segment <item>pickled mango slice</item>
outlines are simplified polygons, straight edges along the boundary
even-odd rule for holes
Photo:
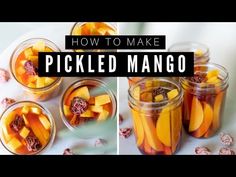
[[[191,112],[190,116],[189,131],[191,132],[196,130],[200,127],[202,123],[204,118],[203,109],[201,103],[195,95],[192,100]]]

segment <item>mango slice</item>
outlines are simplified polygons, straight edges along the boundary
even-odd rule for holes
[[[99,121],[103,121],[107,119],[109,115],[109,112],[104,109],[99,115],[97,120]]]
[[[215,132],[220,126],[220,121],[221,111],[224,100],[224,92],[221,92],[217,94],[214,104],[213,111],[213,119],[212,128]]]
[[[199,57],[203,56],[203,51],[199,49],[198,49],[194,51],[194,56],[198,58]]]
[[[104,94],[102,95],[96,96],[95,99],[95,106],[99,106],[104,105],[111,102],[110,97],[108,94]]]
[[[87,109],[84,113],[80,114],[80,117],[86,118],[84,117],[88,118],[91,118],[95,116],[93,112],[89,109]]]
[[[144,132],[145,132],[148,144],[155,150],[158,151],[163,151],[163,147],[164,148],[162,144],[158,138],[157,136],[155,127],[153,122],[151,118],[146,116],[145,115],[144,113],[140,113],[140,120],[142,121],[143,129],[144,127]]]
[[[153,96],[151,92],[145,92],[141,94],[140,97],[141,101],[150,102],[152,102],[153,98]]]
[[[140,99],[140,87],[138,86],[136,87],[135,87],[133,91],[133,95],[134,99],[139,101]]]
[[[30,130],[24,126],[20,132],[21,133],[19,133],[21,137],[25,139],[29,134],[30,132]]]
[[[46,77],[45,78],[45,85],[49,85],[53,83],[55,80],[54,78]]]
[[[73,115],[71,111],[69,106],[65,105],[63,105],[63,107],[64,113],[66,117],[69,117]]]
[[[45,86],[45,78],[43,77],[37,77],[36,83],[36,87],[39,88],[41,88]]]
[[[33,46],[33,50],[35,50],[39,52],[44,52],[45,50],[45,42],[41,40],[39,41],[37,41]]]
[[[219,70],[215,69],[214,70],[208,71],[206,76],[207,80],[208,80],[213,77],[216,77],[217,78],[219,74]]]
[[[23,113],[22,115],[23,119],[26,126],[29,126],[29,123],[25,115]]]
[[[33,52],[31,48],[29,48],[24,51],[25,58],[27,58],[28,60],[29,56],[32,56],[33,54]]]
[[[171,140],[170,123],[170,113],[169,109],[163,109],[161,112],[157,121],[156,128],[156,132],[157,136],[162,143],[166,146],[170,147],[171,145]]]
[[[89,109],[94,112],[99,113],[101,113],[103,110],[103,106],[90,106]]]
[[[23,114],[28,114],[29,110],[30,112],[30,107],[28,106],[23,106],[21,111],[22,111]]]
[[[22,143],[15,137],[11,139],[7,144],[7,146],[10,148],[8,149],[14,150],[14,151],[22,146]]]
[[[156,95],[154,99],[155,99],[155,102],[159,102],[163,100],[164,98],[162,94],[158,94],[160,95]]]
[[[175,152],[180,140],[182,128],[182,108],[180,105],[179,107],[173,110],[171,110],[171,146],[172,152]]]
[[[204,102],[204,118],[203,122],[199,128],[193,133],[193,136],[198,138],[203,136],[207,131],[211,125],[213,120],[213,110],[210,105]]]
[[[73,91],[69,97],[68,100],[71,100],[68,102],[72,103],[70,102],[72,101],[74,97],[79,97],[84,99],[88,101],[90,99],[90,95],[89,90],[87,86],[82,86],[84,87],[81,87]]]
[[[143,143],[144,137],[144,131],[143,127],[142,122],[140,119],[139,114],[138,112],[132,109],[131,112],[132,110],[132,118],[133,122],[136,135],[136,142],[137,146],[139,146]]]
[[[168,99],[172,99],[176,97],[178,94],[178,90],[176,89],[174,89],[172,90],[167,93]]]
[[[49,130],[51,128],[51,124],[48,119],[45,115],[41,114],[40,116],[39,114],[39,119],[41,123],[46,130]]]
[[[200,127],[203,121],[204,115],[203,113],[203,109],[201,103],[196,96],[193,96],[191,110],[190,120],[189,127],[189,132],[195,131],[196,130]]]
[[[40,115],[42,112],[40,108],[36,107],[30,107],[30,112],[35,114]]]

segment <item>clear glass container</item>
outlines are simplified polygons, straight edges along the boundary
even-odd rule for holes
[[[195,79],[190,79],[186,77],[180,78],[180,82],[182,86],[184,93],[183,116],[183,125],[187,133],[197,138],[206,138],[210,137],[215,134],[220,127],[224,109],[224,104],[227,90],[228,86],[228,73],[226,69],[220,65],[211,63],[205,64],[196,64],[194,67]],[[198,80],[202,78],[200,78],[195,75],[200,74],[205,77],[206,82],[201,82]]]
[[[133,123],[134,131],[136,138],[136,143],[138,148],[143,154],[152,155],[170,155],[175,153],[179,147],[181,138],[182,130],[182,105],[183,97],[182,90],[178,83],[172,79],[164,78],[145,78],[131,86],[129,90],[129,94],[128,98],[129,102],[129,106],[131,110]],[[162,88],[163,93],[167,94],[169,96],[166,98],[161,100],[159,94],[155,95],[153,94]]]
[[[70,130],[74,130],[85,123],[92,121],[104,121],[109,118],[115,118],[116,115],[117,105],[115,94],[112,91],[107,84],[100,80],[96,79],[91,79],[88,78],[76,81],[69,86],[64,92],[61,99],[60,104],[60,109],[61,117],[64,123]],[[88,105],[85,111],[79,115],[74,114],[71,110],[71,106],[74,98],[78,97],[82,98]],[[99,105],[95,103],[99,103]]]
[[[19,155],[34,155],[43,153],[47,149],[51,147],[55,138],[56,132],[56,126],[53,117],[49,111],[44,107],[37,103],[30,101],[21,101],[15,103],[11,105],[2,113],[0,121],[0,136],[1,142],[6,149],[12,154]],[[35,151],[29,150],[27,147],[27,143],[26,138],[32,134],[36,136],[41,144],[41,147]],[[12,123],[16,118],[16,116],[21,116],[24,122],[23,124],[17,124],[24,126],[17,132],[12,129]]]
[[[22,57],[23,57],[22,60],[28,60],[29,59],[25,59],[23,55],[24,51],[30,48],[39,41],[44,41],[46,50],[50,51],[59,52],[60,50],[54,43],[46,39],[40,38],[33,38],[25,41],[18,45],[14,51],[11,57],[10,62],[10,70],[13,77],[17,82],[22,87],[28,97],[36,101],[44,101],[49,99],[57,95],[60,89],[59,85],[60,86],[62,82],[62,77],[54,78],[47,77],[50,82],[46,84],[41,87],[33,87],[28,84],[24,83],[24,81],[20,79],[19,74],[18,65],[15,64],[19,61],[16,61]],[[33,75],[32,78],[38,78],[37,73],[34,77]],[[37,56],[35,56],[36,58],[35,62],[37,63]],[[53,81],[49,80],[53,78]]]

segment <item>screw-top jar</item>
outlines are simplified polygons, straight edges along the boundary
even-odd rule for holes
[[[215,134],[220,127],[224,109],[224,104],[227,90],[228,86],[228,73],[226,69],[220,65],[211,63],[205,64],[196,64],[194,67],[194,77],[188,77],[180,78],[180,82],[182,86],[184,93],[183,118],[183,125],[187,132],[191,135],[197,138],[207,138]]]
[[[134,130],[136,138],[136,143],[140,151],[144,154],[150,154],[154,155],[163,154],[174,154],[178,148],[180,143],[182,126],[182,101],[183,99],[182,90],[178,83],[173,80],[166,78],[145,78],[131,86],[129,90],[129,94],[128,98],[131,111],[132,115]]]

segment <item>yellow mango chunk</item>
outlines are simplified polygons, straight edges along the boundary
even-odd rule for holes
[[[105,95],[100,95],[95,97],[95,106],[100,106],[111,102],[110,97],[108,94],[103,94]]]
[[[202,123],[204,118],[203,109],[201,103],[196,96],[193,96],[191,108],[191,113],[190,117],[189,130],[191,132],[196,130],[200,127]]]
[[[99,113],[101,113],[103,111],[103,107],[101,106],[90,106],[89,109],[94,112]]]
[[[21,137],[25,139],[29,134],[30,132],[30,130],[24,126],[20,132],[21,133],[19,133]]]
[[[39,88],[41,88],[45,86],[45,78],[43,77],[37,77],[36,83],[36,87]]]
[[[195,50],[194,53],[195,57],[199,57],[203,56],[203,51],[199,49]]]
[[[16,71],[19,75],[21,75],[25,73],[26,71],[23,66],[19,66]]]
[[[31,114],[32,113],[39,115],[40,115],[42,111],[41,110],[40,108],[36,107],[30,107]]]
[[[158,94],[160,95],[156,95],[154,99],[155,99],[155,102],[159,102],[163,100],[164,98],[162,94]]]
[[[97,33],[99,33],[99,35],[105,35],[107,31],[103,28],[99,28],[98,30],[97,28]]]
[[[71,96],[73,96],[73,99],[75,97],[79,97],[84,99],[88,101],[90,97],[90,95],[89,90],[87,86],[86,86],[79,88],[72,93]]]
[[[15,137],[11,139],[7,144],[7,146],[10,148],[8,149],[15,150],[22,146],[22,143]]]
[[[28,60],[21,60],[20,63],[23,67],[27,61]],[[29,57],[31,57],[30,55]]]
[[[9,113],[5,119],[4,118],[3,125],[5,125],[7,128],[9,126],[11,122],[15,119],[16,113],[13,111]],[[6,134],[10,133],[7,131],[9,129],[6,128],[6,131],[8,132],[3,132]]]
[[[38,66],[38,56],[29,56],[28,59],[31,60],[34,66]]]
[[[163,109],[160,114],[158,120],[157,119],[156,130],[157,136],[162,143],[166,146],[170,147],[171,145],[171,140],[170,123],[171,125],[170,118],[170,113],[169,109],[167,110]]]
[[[44,52],[45,50],[45,42],[40,40],[41,41],[36,42],[33,46],[33,49],[39,52]]]
[[[28,114],[30,110],[30,107],[25,105],[24,107],[23,105],[21,112],[24,114]]]
[[[218,77],[219,74],[219,70],[215,69],[214,70],[208,71],[206,76],[207,80],[213,77]]]
[[[81,35],[81,28],[79,26],[75,26],[73,30],[72,35]]]
[[[207,80],[207,83],[216,84],[220,83],[222,81],[216,76],[212,77]]]
[[[99,115],[97,120],[99,121],[103,121],[107,119],[109,115],[109,112],[105,110],[103,110]]]
[[[28,126],[29,126],[29,123],[26,116],[24,114],[22,115],[25,125]]]
[[[143,127],[142,122],[140,119],[139,114],[138,112],[132,109],[131,108],[132,113],[132,117],[134,128],[134,129],[136,136],[136,142],[137,146],[139,146],[143,143],[144,139],[144,131]]]
[[[89,109],[87,109],[84,113],[80,114],[80,117],[90,117],[88,118],[94,117],[94,112],[93,112]]]
[[[31,48],[29,48],[25,50],[24,53],[25,57],[28,59],[30,55],[31,57],[33,54],[33,52]]]
[[[39,117],[39,119],[41,123],[46,130],[49,130],[51,126],[51,124],[46,116],[42,114],[40,114]]]
[[[176,97],[178,94],[178,90],[176,89],[174,89],[172,90],[167,93],[168,99],[172,99]]]
[[[65,105],[63,107],[64,113],[66,117],[72,116],[72,113],[69,106]]]
[[[45,85],[49,85],[53,83],[55,80],[54,78],[46,77],[45,78]]]
[[[36,88],[36,85],[33,83],[29,83],[27,86],[30,88]]]
[[[133,95],[134,99],[139,101],[140,99],[140,87],[138,86],[136,87],[135,87],[133,91]]]

